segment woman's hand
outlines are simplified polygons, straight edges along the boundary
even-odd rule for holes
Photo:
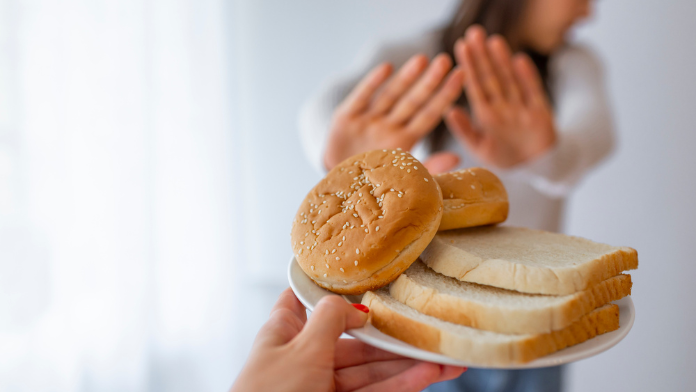
[[[463,372],[463,368],[444,366],[408,359],[374,348],[354,339],[338,339],[346,329],[362,327],[366,322],[368,309],[361,305],[354,307],[338,296],[327,296],[318,303],[311,317],[307,322],[304,306],[299,302],[289,288],[281,296],[273,309],[269,320],[258,333],[246,365],[232,387],[231,392],[252,391],[365,391],[420,391],[432,383],[456,378]]]
[[[502,168],[509,168],[536,158],[553,147],[556,137],[552,110],[545,93],[538,71],[529,57],[523,54],[513,56],[505,40],[499,36],[492,36],[486,40],[485,30],[479,26],[473,26],[467,30],[465,38],[458,40],[455,46],[455,53],[458,63],[463,67],[466,74],[465,89],[473,120],[463,108],[454,107],[445,116],[446,123],[451,132],[468,147],[471,152],[485,163]]]
[[[335,111],[324,158],[325,168],[330,169],[348,157],[368,150],[401,148],[408,151],[422,138],[435,128],[448,108],[455,102],[462,92],[463,74],[459,69],[452,70],[452,60],[445,54],[440,54],[434,58],[430,64],[425,56],[417,55],[408,60],[391,79],[392,66],[387,63],[377,66],[361,81]],[[432,161],[424,163],[427,168],[437,172],[449,170],[458,164],[458,156],[449,153],[435,155]]]

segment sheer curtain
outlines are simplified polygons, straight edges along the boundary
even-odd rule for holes
[[[241,176],[236,155],[233,108],[235,81],[228,77],[233,66],[228,22],[233,5],[219,0],[67,0],[59,2],[35,0],[0,0],[0,391],[219,391],[228,388],[244,357],[238,347],[238,336],[248,340],[256,332],[241,326],[237,303],[241,241],[237,181]]]

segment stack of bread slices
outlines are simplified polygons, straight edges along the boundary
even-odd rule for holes
[[[619,310],[617,305],[610,303],[631,294],[631,276],[621,271],[637,268],[637,252],[632,248],[610,246],[567,235],[522,228],[486,225],[452,230],[440,230],[416,262],[387,287],[366,293],[361,301],[371,309],[371,323],[381,331],[417,347],[483,366],[506,366],[525,363],[619,328]],[[458,200],[463,210],[477,210],[477,216],[495,217],[495,221],[476,220],[480,224],[497,223],[507,198],[496,192],[477,201]],[[449,188],[439,177],[450,179],[456,174],[465,190],[473,176],[460,173],[435,176],[443,189],[446,205]],[[447,228],[472,226],[450,218]],[[465,172],[481,174],[484,169]],[[502,186],[495,178],[496,188]],[[494,176],[487,170],[485,176]]]
[[[638,267],[637,253],[633,248],[611,246],[576,237],[536,230],[495,225],[506,220],[509,208],[507,193],[501,181],[486,169],[474,168],[433,176],[409,153],[397,149],[372,151],[349,158],[334,168],[310,191],[297,212],[290,234],[295,259],[308,277],[321,287],[338,294],[363,295],[362,302],[370,308],[370,322],[381,331],[420,348],[486,367],[501,367],[524,363],[619,328],[619,308],[612,302],[631,294],[631,276],[621,272]]]

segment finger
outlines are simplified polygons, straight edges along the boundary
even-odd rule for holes
[[[371,105],[370,111],[375,114],[383,114],[392,108],[395,103],[413,84],[422,74],[428,65],[428,58],[423,55],[417,55],[412,57],[401,67],[397,73],[386,85],[382,91],[377,93],[377,97],[373,101]]]
[[[530,58],[525,54],[516,54],[513,59],[513,69],[522,87],[523,94],[526,104],[530,106],[542,106],[546,104],[546,98],[541,78],[536,67]]]
[[[336,387],[337,391],[351,391],[386,380],[407,370],[419,363],[419,361],[404,358],[396,360],[370,363],[346,368],[337,371],[335,374]]]
[[[455,379],[468,370],[468,368],[455,366],[444,365],[442,368],[442,372],[440,376],[436,382],[440,382]]]
[[[369,385],[357,390],[360,392],[376,392],[396,390],[406,392],[414,392],[422,390],[431,384],[438,381],[442,373],[442,369],[440,365],[425,362],[421,362],[406,370],[381,382]]]
[[[365,76],[351,92],[337,109],[341,112],[347,114],[354,114],[359,113],[367,108],[376,90],[386,81],[393,71],[392,65],[388,63],[383,63],[376,67]]]
[[[299,334],[304,325],[304,321],[300,320],[297,315],[288,309],[283,308],[273,311],[267,322],[260,329],[255,340],[254,345],[269,347],[276,347],[286,344]]]
[[[474,148],[479,145],[482,139],[482,135],[473,128],[470,117],[463,108],[455,106],[444,116],[445,123],[450,132],[459,140],[470,148]]]
[[[467,47],[471,49],[471,55],[469,59],[471,63],[471,67],[475,69],[476,76],[488,99],[492,101],[498,100],[503,97],[503,93],[500,80],[492,64],[486,44],[486,32],[481,26],[475,25],[468,28],[465,37],[467,43]]]
[[[298,317],[301,321],[306,322],[306,310],[304,306],[297,298],[291,288],[287,288],[280,295],[278,300],[272,309],[271,314],[275,311],[279,309],[286,309],[290,311]]]
[[[429,172],[431,174],[438,174],[448,172],[454,169],[459,165],[460,161],[459,156],[451,152],[440,152],[435,154],[434,154],[424,161],[423,164]]]
[[[510,48],[504,38],[499,35],[492,35],[487,42],[488,50],[491,56],[496,73],[500,76],[502,85],[507,98],[512,102],[522,102],[522,94],[516,78],[512,69],[511,54]]]
[[[448,55],[441,54],[435,57],[426,71],[410,89],[407,93],[398,100],[389,114],[387,118],[390,122],[397,124],[403,123],[410,119],[413,115],[431,96],[440,84],[452,67],[452,62]]]
[[[474,56],[471,48],[468,43],[462,43],[458,49],[461,53],[460,55],[463,59],[464,70],[466,77],[465,93],[470,104],[474,106],[479,105],[483,105],[488,103],[488,99],[481,83],[481,80],[477,70],[474,64]]]
[[[445,110],[451,106],[459,97],[462,93],[463,73],[460,69],[455,69],[450,74],[437,93],[429,99],[427,103],[420,109],[409,122],[407,128],[408,132],[413,135],[415,139],[420,139],[434,129],[441,120]]]
[[[298,337],[300,341],[308,345],[313,345],[319,347],[335,347],[336,342],[342,333],[349,329],[361,327],[367,322],[368,314],[358,310],[352,306],[340,296],[334,295],[329,295],[320,300],[311,315],[304,328]]]
[[[336,345],[334,368],[338,369],[365,364],[365,363],[401,359],[405,357],[382,350],[356,339],[339,339]]]

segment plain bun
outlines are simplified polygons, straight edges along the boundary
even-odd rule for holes
[[[296,260],[305,273],[320,286],[339,294],[360,294],[386,285],[395,279],[414,262],[436,234],[443,211],[442,195],[437,183],[422,164],[408,153],[400,150],[375,150],[349,158],[335,167],[311,190],[302,203],[296,215],[291,232],[291,241]]]

